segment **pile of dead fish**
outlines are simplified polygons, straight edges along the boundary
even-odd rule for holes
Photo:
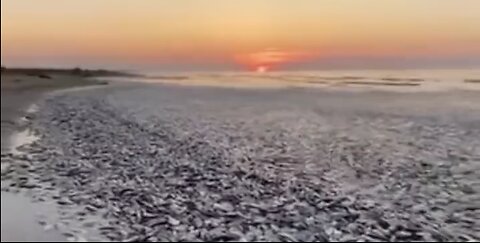
[[[63,96],[46,101],[32,126],[40,134],[40,140],[25,148],[28,153],[21,156],[4,156],[17,161],[1,178],[10,180],[12,187],[59,191],[56,203],[81,207],[81,212],[71,217],[81,221],[84,214],[101,214],[110,224],[106,226],[88,225],[98,229],[107,239],[126,241],[415,241],[480,240],[479,194],[471,185],[447,189],[458,181],[452,175],[452,165],[436,166],[419,158],[413,158],[418,165],[408,166],[399,162],[399,166],[388,165],[388,156],[376,151],[374,145],[332,136],[318,142],[319,151],[304,149],[297,143],[288,144],[289,131],[263,128],[263,132],[245,129],[245,124],[217,121],[211,117],[200,118],[166,109],[156,117],[142,121],[125,111],[114,107],[102,98]],[[335,181],[336,178],[355,178],[360,182],[363,173],[375,183],[385,183],[347,191],[343,189],[349,181]],[[335,158],[342,163],[315,161],[319,164],[309,168],[305,162],[325,155],[325,160]],[[339,151],[335,144],[342,144],[342,154],[332,155],[332,151],[320,151],[320,147],[330,146],[331,150]],[[451,160],[470,163],[472,158],[451,154]],[[478,173],[471,172],[469,179],[478,182]],[[311,151],[307,156],[300,152]]]

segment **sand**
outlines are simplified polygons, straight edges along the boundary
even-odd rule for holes
[[[25,131],[25,125],[22,119],[30,112],[33,112],[32,105],[40,99],[46,94],[55,90],[87,85],[100,84],[100,82],[84,78],[76,75],[58,74],[51,74],[47,72],[37,73],[35,75],[19,71],[12,73],[8,72],[2,72],[1,79],[1,141],[2,163],[2,172],[5,167],[3,155],[10,153],[15,145],[19,145],[23,142],[28,142],[28,140],[21,136]],[[2,201],[1,206],[1,241],[63,241],[67,239],[59,233],[52,230],[45,232],[44,227],[37,223],[36,213],[55,212],[56,207],[45,203],[34,203],[29,196],[2,191],[1,194]],[[18,138],[17,141],[12,141],[12,138]]]

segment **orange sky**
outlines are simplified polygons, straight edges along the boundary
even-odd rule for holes
[[[255,0],[176,0],[172,1],[130,0],[2,0],[1,35],[2,65],[73,65],[117,67],[173,67],[201,69],[242,67],[251,69],[262,65],[274,68],[296,64],[300,69],[303,65],[321,68],[331,62],[346,63],[357,62],[374,68],[377,62],[403,60],[421,60],[451,64],[480,61],[480,0]]]

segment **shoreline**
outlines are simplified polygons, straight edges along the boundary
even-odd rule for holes
[[[38,111],[38,103],[50,96],[65,92],[79,90],[83,88],[98,88],[108,86],[101,82],[85,80],[85,84],[80,80],[69,87],[61,83],[64,77],[60,77],[58,81],[58,88],[54,84],[43,87],[33,83],[31,87],[25,86],[20,89],[11,86],[7,83],[10,79],[17,80],[21,79],[28,80],[33,78],[21,73],[16,73],[13,77],[6,75],[2,71],[2,132],[1,141],[2,161],[1,165],[2,179],[2,204],[1,235],[2,241],[52,241],[56,242],[69,240],[69,238],[60,232],[55,223],[55,218],[60,218],[55,201],[39,201],[24,191],[11,190],[6,184],[12,182],[4,178],[4,172],[8,170],[12,163],[17,163],[16,159],[10,157],[23,156],[25,152],[17,150],[17,148],[27,146],[36,140],[30,131],[29,124]],[[50,224],[46,218],[50,218]]]

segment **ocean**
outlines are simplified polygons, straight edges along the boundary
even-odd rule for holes
[[[345,70],[323,71],[298,71],[258,73],[254,72],[173,72],[149,71],[137,72],[144,76],[140,77],[128,78],[108,78],[108,80],[115,81],[130,81],[152,83],[162,83],[184,85],[215,86],[245,88],[317,88],[337,90],[383,90],[408,92],[429,91],[472,90],[480,91],[480,68],[478,69],[440,69],[384,70]]]

